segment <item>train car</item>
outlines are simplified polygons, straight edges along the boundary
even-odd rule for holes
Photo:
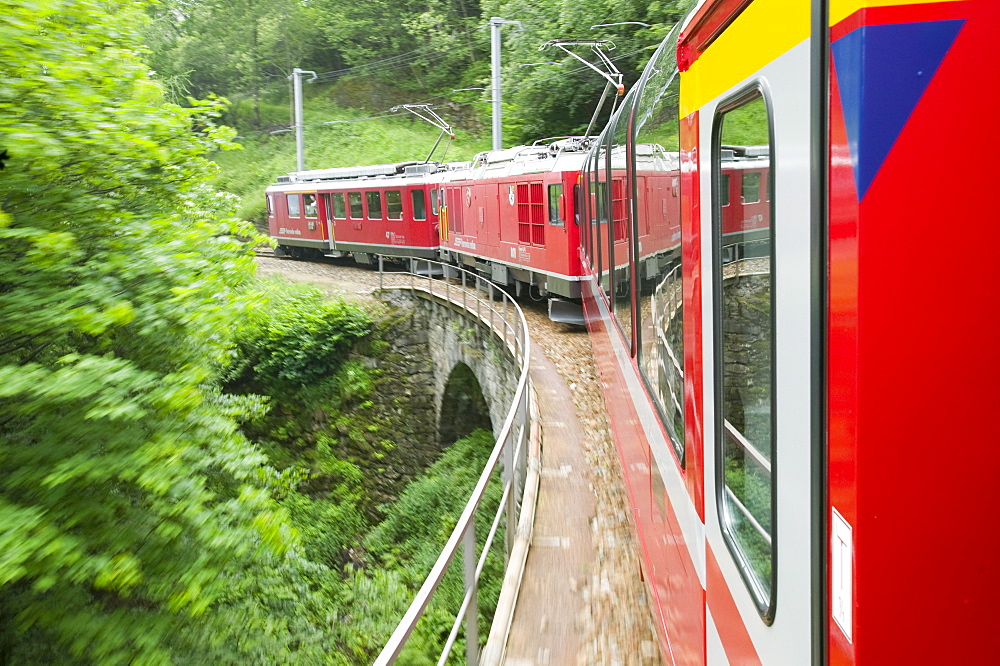
[[[524,294],[539,298],[554,296],[580,300],[579,229],[575,192],[589,141],[580,136],[481,153],[466,168],[452,169],[441,175],[441,256],[443,260],[474,268],[500,285],[509,287],[518,295]]]
[[[992,414],[1000,356],[995,351],[995,324],[1000,295],[992,278],[991,170],[982,122],[998,104],[1000,2],[981,0],[703,0],[664,42],[587,159],[580,182],[582,287],[585,311],[628,490],[644,575],[664,652],[671,664],[805,665],[980,664],[996,662],[992,636],[1000,571],[994,564],[999,539],[989,520],[997,458]]]
[[[456,166],[437,163],[406,162],[360,167],[346,167],[296,172],[281,176],[266,191],[270,235],[277,243],[276,254],[296,258],[351,255],[361,264],[371,264],[376,256],[435,258],[439,245],[437,183],[442,173]]]

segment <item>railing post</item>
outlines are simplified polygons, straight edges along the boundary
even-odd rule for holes
[[[518,430],[516,426],[517,420],[515,418],[515,426],[511,430],[507,440],[504,444],[504,458],[503,479],[505,487],[509,483],[509,489],[506,502],[505,559],[505,570],[508,565],[516,535],[516,499],[514,495],[516,488],[516,479],[514,453],[516,442],[521,438],[510,436]]]
[[[488,283],[489,288],[489,292],[490,326],[491,332],[495,331],[494,324],[494,287],[492,282]]]
[[[466,627],[466,663],[470,666],[477,666],[479,654],[478,637],[478,609],[476,573],[477,565],[477,551],[475,525],[475,520],[472,520],[464,536],[463,549],[465,588],[465,593],[469,594],[471,589],[470,603],[467,608],[465,621]]]

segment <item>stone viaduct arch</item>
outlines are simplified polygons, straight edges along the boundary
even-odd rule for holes
[[[460,437],[479,427],[492,428],[495,437],[499,434],[512,402],[519,377],[517,363],[505,345],[485,326],[479,324],[459,306],[433,294],[420,293],[414,294],[407,290],[385,291],[386,299],[410,312],[406,339],[426,346],[426,352],[431,361],[427,379],[432,386],[435,412],[438,416],[438,441],[445,445],[455,442],[454,432],[461,432]]]

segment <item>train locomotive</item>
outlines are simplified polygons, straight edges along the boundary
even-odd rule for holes
[[[382,173],[293,174],[268,189],[271,232],[285,254],[350,252],[364,262],[378,255],[436,257],[472,268],[521,294],[578,302],[591,337],[630,502],[629,510],[663,653],[671,664],[808,665],[983,664],[996,662],[991,637],[1000,589],[999,538],[990,520],[998,458],[992,419],[1000,362],[995,333],[1000,294],[992,278],[992,186],[982,134],[1000,99],[995,81],[1000,69],[1000,4],[992,0],[701,0],[664,41],[601,135],[482,153],[469,163],[384,165]],[[420,231],[393,236],[393,230],[409,224]]]
[[[571,302],[580,302],[579,222],[575,208],[579,176],[589,143],[585,137],[565,137],[479,154],[471,161],[454,163],[414,162],[296,172],[282,176],[266,190],[269,228],[278,256],[296,258],[352,256],[359,264],[372,264],[378,256],[396,260],[435,259],[472,269],[517,294],[539,299],[561,297]]]

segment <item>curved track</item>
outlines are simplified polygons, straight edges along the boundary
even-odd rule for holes
[[[530,659],[518,658],[507,662],[512,665],[541,664],[613,664],[650,666],[666,663],[661,657],[638,565],[637,545],[628,522],[624,488],[618,455],[612,440],[588,336],[584,329],[555,323],[548,319],[545,304],[521,301],[536,352],[541,350],[565,382],[582,426],[583,436],[578,457],[583,461],[579,476],[593,494],[593,502],[581,503],[580,509],[592,515],[578,517],[590,523],[590,544],[571,544],[588,550],[572,554],[589,562],[590,577],[577,588],[581,609],[572,626],[577,640],[564,642],[579,651],[575,657],[541,650]],[[343,260],[304,262],[279,259],[258,255],[259,274],[279,274],[287,279],[314,283],[330,293],[369,301],[373,290],[378,289],[378,274]],[[553,610],[542,608],[518,608],[517,614],[537,615],[536,627],[543,628]],[[543,448],[543,470],[549,468]]]

